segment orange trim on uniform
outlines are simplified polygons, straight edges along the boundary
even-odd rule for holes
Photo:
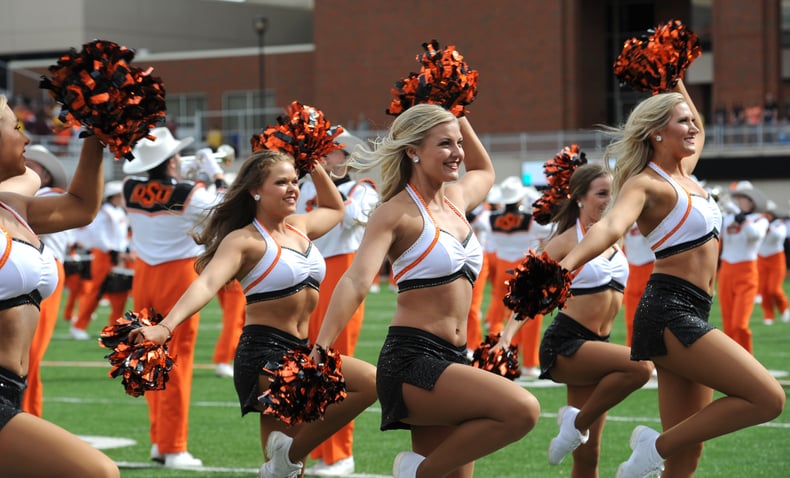
[[[677,225],[670,231],[660,240],[656,244],[651,246],[651,250],[655,251],[678,230],[683,224],[689,215],[692,209],[692,199],[690,194],[686,191],[688,202],[687,208],[683,216]]]
[[[279,260],[281,255],[281,248],[278,242],[275,239],[274,241],[277,246],[277,253],[275,258],[268,268],[264,271],[262,275],[247,286],[244,290],[245,293],[264,279],[271,271]],[[256,218],[255,220],[258,224],[271,235],[266,227],[261,224]]]
[[[12,239],[10,235],[6,229],[1,226],[0,225],[0,229],[4,234],[6,238],[6,247],[3,255],[0,259],[0,269],[4,266],[8,259],[10,255],[12,243]]]

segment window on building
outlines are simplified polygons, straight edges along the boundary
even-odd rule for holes
[[[203,138],[204,134],[203,128],[199,114],[203,113],[207,108],[207,98],[205,94],[173,94],[166,97],[167,116],[169,121],[174,122],[178,129],[177,134],[178,137],[192,136],[197,139]]]

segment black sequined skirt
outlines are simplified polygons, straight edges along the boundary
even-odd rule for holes
[[[453,363],[467,364],[466,345],[455,346],[441,338],[417,328],[395,326],[391,326],[379,356],[377,366],[376,381],[379,400],[382,409],[381,430],[402,429],[410,429],[410,426],[400,420],[409,415],[402,394],[402,384],[406,383],[431,391],[442,372]]]
[[[540,344],[539,355],[541,372],[538,378],[545,379],[552,379],[550,371],[555,364],[558,355],[573,356],[586,341],[594,341],[609,342],[609,336],[601,336],[596,334],[564,313],[559,312],[551,323],[546,329]]]
[[[252,324],[244,326],[237,348],[234,360],[234,384],[240,403],[242,415],[254,411],[260,412],[258,398],[262,393],[259,384],[259,378],[264,367],[269,361],[279,362],[288,351],[300,347],[306,347],[308,341],[300,339],[278,329],[263,325]]]
[[[648,360],[656,356],[666,355],[667,351],[663,336],[664,328],[668,328],[677,339],[686,347],[692,345],[695,341],[714,328],[708,322],[712,299],[706,292],[695,285],[678,277],[665,274],[651,274],[641,299],[635,312],[631,353],[632,360]]]
[[[28,387],[25,377],[21,377],[0,366],[0,429],[2,429],[13,417],[22,412],[22,402],[24,390]]]

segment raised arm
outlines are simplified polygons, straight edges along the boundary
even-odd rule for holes
[[[684,96],[686,102],[691,110],[695,120],[695,124],[699,130],[699,132],[695,138],[695,143],[696,149],[695,154],[685,158],[682,161],[684,169],[687,174],[692,174],[698,162],[704,147],[705,141],[705,133],[702,118],[697,109],[693,101],[687,91],[682,79],[676,84],[672,91],[678,92]]]
[[[317,165],[310,174],[316,190],[316,196],[318,207],[307,213],[290,216],[288,221],[298,228],[304,231],[311,240],[320,237],[340,223],[345,213],[345,208],[342,196],[323,167]]]
[[[33,230],[40,234],[50,233],[83,226],[89,224],[95,217],[101,205],[104,178],[103,157],[103,146],[95,136],[90,136],[84,139],[79,161],[73,177],[66,193],[61,195],[30,198],[27,208],[27,220]]]
[[[471,211],[485,199],[495,181],[495,172],[491,159],[477,135],[466,117],[462,117],[458,120],[463,139],[464,157],[464,165],[466,172],[457,183],[462,188],[462,192],[465,202],[466,212]]]

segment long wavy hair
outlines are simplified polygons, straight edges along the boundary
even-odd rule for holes
[[[253,153],[245,160],[238,173],[236,178],[226,192],[221,202],[214,206],[192,235],[197,243],[205,246],[205,251],[196,259],[195,269],[199,274],[214,256],[221,240],[232,231],[246,226],[252,222],[256,214],[256,203],[249,191],[259,186],[266,180],[273,165],[279,162],[284,161],[294,164],[294,158],[286,153],[268,150],[262,150]]]
[[[597,163],[588,163],[577,168],[571,177],[569,183],[568,199],[562,202],[557,212],[552,219],[557,225],[554,235],[558,235],[570,228],[575,226],[576,221],[580,214],[580,210],[577,201],[589,192],[591,183],[596,179],[600,177],[609,176],[610,172],[603,164]]]
[[[613,127],[603,126],[604,132],[615,138],[607,147],[604,156],[604,160],[607,164],[611,158],[616,160],[613,178],[613,193],[617,194],[627,179],[642,171],[647,165],[655,152],[650,140],[651,135],[668,125],[674,106],[685,101],[681,94],[676,92],[656,94],[642,101],[633,109],[624,125],[620,127]]]
[[[5,112],[5,107],[7,106],[8,102],[7,97],[4,95],[0,94],[0,119],[2,119]]]
[[[365,171],[381,165],[381,202],[385,202],[404,189],[410,178],[414,167],[412,160],[408,157],[406,150],[411,147],[417,147],[421,145],[431,128],[441,124],[458,120],[453,114],[439,105],[425,104],[419,104],[409,108],[398,116],[393,122],[386,136],[382,138],[377,138],[374,142],[375,149],[359,148],[353,152],[347,164],[358,171]]]

